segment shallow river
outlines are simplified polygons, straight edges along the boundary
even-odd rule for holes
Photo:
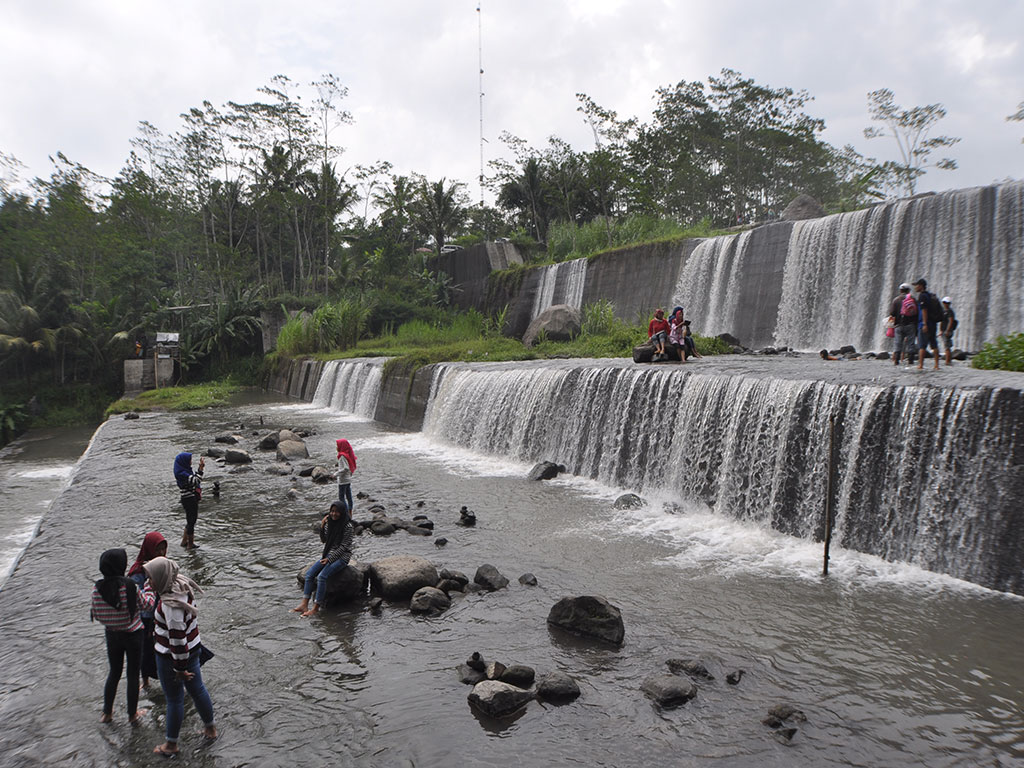
[[[163,696],[144,693],[145,724],[134,730],[125,722],[123,681],[112,726],[98,724],[106,664],[102,627],[88,620],[89,593],[102,549],[123,545],[132,561],[147,530],[160,529],[171,543],[170,555],[206,589],[199,606],[203,640],[217,655],[203,670],[223,736],[211,746],[199,745],[199,722],[188,704],[179,763],[200,766],[354,765],[359,766],[1007,766],[1024,764],[1024,600],[851,552],[834,552],[830,579],[820,579],[820,546],[709,515],[704,509],[655,503],[640,511],[614,511],[611,502],[619,491],[574,479],[532,484],[523,479],[528,467],[469,453],[309,406],[262,403],[192,415],[151,415],[136,421],[113,420],[102,427],[0,597],[0,761],[1,765],[153,765],[152,747],[162,740]],[[352,490],[365,492],[399,516],[425,511],[436,523],[435,538],[361,536],[356,541],[357,560],[410,552],[472,576],[479,564],[492,563],[512,582],[506,590],[458,599],[438,618],[418,618],[396,603],[375,617],[360,604],[307,621],[288,611],[301,598],[294,574],[320,551],[309,524],[323,514],[336,488],[264,473],[274,455],[254,450],[252,431],[294,425],[318,430],[307,442],[313,457],[332,463],[335,437],[350,438],[360,459]],[[533,702],[514,720],[496,724],[473,714],[454,668],[476,650],[489,659],[566,672],[580,683],[582,698],[560,708]],[[184,520],[169,470],[178,450],[202,451],[219,431],[236,430],[240,421],[256,460],[252,471],[233,474],[211,462],[193,554],[177,547]],[[602,594],[622,610],[627,638],[621,650],[578,641],[546,627],[551,604],[570,594]],[[673,657],[702,659],[716,677],[682,708],[659,712],[638,688],[646,676],[667,671],[664,661]],[[770,707],[782,701],[797,705],[809,718],[786,745],[760,722]],[[461,504],[477,512],[475,529],[455,527]],[[725,674],[745,669],[740,685],[726,685]],[[222,481],[221,498],[209,496],[210,479]],[[516,580],[529,571],[540,584],[526,587]],[[357,500],[356,518],[365,517],[369,500]],[[285,499],[294,484],[300,499]]]

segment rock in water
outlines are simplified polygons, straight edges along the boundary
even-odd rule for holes
[[[615,509],[620,510],[636,509],[641,508],[644,504],[644,500],[636,494],[628,493],[620,496],[616,499],[613,505]]]
[[[345,567],[333,573],[328,580],[325,599],[325,605],[346,603],[362,597],[366,594],[367,577],[369,566],[353,560]],[[300,586],[304,585],[306,572],[313,563],[298,572],[297,577]]]
[[[237,463],[235,464],[251,463],[252,459],[248,452],[244,450],[235,448],[230,448],[226,450],[224,458],[226,463]]]
[[[123,418],[125,420],[135,420],[140,418],[139,413],[132,411],[124,413]]]
[[[549,461],[545,461],[539,463],[532,468],[527,477],[529,481],[539,481],[553,479],[560,473],[566,471],[566,467]]]
[[[672,673],[678,675],[687,675],[708,680],[714,680],[714,676],[709,672],[704,664],[696,660],[682,659],[677,659],[673,658],[666,661],[666,663]]]
[[[726,682],[731,685],[737,685],[740,681],[746,670],[740,669],[735,671],[731,672],[726,675]]]
[[[321,466],[315,466],[310,475],[313,482],[319,484],[325,484],[334,480],[334,475],[330,470]]]
[[[417,590],[413,595],[410,602],[410,612],[437,615],[450,608],[451,604],[450,598],[442,591],[434,587],[426,586]]]
[[[520,688],[529,689],[533,683],[535,678],[535,670],[529,666],[518,664],[514,664],[507,667],[498,677],[501,681]]]
[[[493,592],[508,586],[509,580],[498,571],[495,566],[489,564],[485,564],[479,567],[474,577],[474,583],[478,584],[484,587],[489,591]]]
[[[279,442],[279,432],[271,432],[260,439],[258,446],[261,450],[275,450]]]
[[[420,588],[426,586],[435,587],[439,580],[438,573],[433,565],[423,558],[405,555],[385,558],[372,563],[369,569],[370,580],[374,591],[389,600],[407,600]]]
[[[562,597],[551,609],[546,622],[580,635],[594,637],[620,646],[624,641],[624,627],[620,611],[603,597],[597,596]]]
[[[641,690],[647,695],[654,700],[657,705],[663,708],[672,708],[684,704],[695,696],[697,691],[696,687],[689,679],[676,675],[657,675],[646,678],[641,686]]]
[[[549,674],[539,681],[537,688],[537,695],[540,699],[554,703],[564,703],[574,700],[580,696],[580,689],[576,682],[567,674],[555,671]]]
[[[233,445],[236,444],[242,440],[242,436],[229,433],[224,433],[215,436],[214,441],[217,443],[221,443]]]
[[[531,573],[527,573],[520,576],[518,580],[520,584],[528,586],[537,586],[538,581],[535,575]]]
[[[276,457],[278,461],[285,462],[298,460],[308,458],[309,454],[305,443],[297,440],[283,440],[277,444]]]
[[[460,510],[460,518],[456,524],[465,527],[473,527],[476,523],[476,517],[475,513],[469,510],[466,506],[462,506]]]
[[[468,697],[468,702],[483,714],[495,718],[501,718],[513,714],[527,704],[533,699],[533,693],[496,680],[485,680],[476,684]]]

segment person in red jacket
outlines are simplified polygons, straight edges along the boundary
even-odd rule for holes
[[[670,329],[670,325],[664,316],[664,311],[661,307],[654,311],[654,316],[649,324],[648,335],[655,347],[654,353],[655,357],[654,359],[663,358],[665,354],[665,347]]]

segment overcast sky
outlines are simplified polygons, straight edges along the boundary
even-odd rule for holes
[[[582,151],[593,148],[592,136],[575,109],[578,91],[620,114],[649,120],[656,88],[685,80],[702,80],[728,66],[764,85],[807,90],[815,99],[806,111],[826,121],[825,140],[882,159],[897,159],[892,139],[864,139],[867,91],[888,87],[903,107],[941,102],[949,113],[934,132],[963,138],[951,151],[961,167],[953,172],[930,170],[918,188],[940,190],[1024,177],[1024,123],[1006,121],[1024,97],[1024,1],[875,0],[755,3],[737,0],[482,0],[479,15],[476,0],[355,0],[271,2],[267,0],[0,0],[0,150],[29,166],[22,176],[50,176],[49,156],[59,152],[101,174],[113,177],[123,165],[142,119],[171,134],[181,128],[180,113],[203,102],[252,101],[276,73],[305,85],[330,71],[350,90],[345,105],[356,121],[331,137],[346,148],[338,169],[388,159],[398,172],[463,180],[475,199],[479,193],[478,19],[482,27],[485,159],[504,153],[498,135],[507,130],[538,147],[555,134]]]

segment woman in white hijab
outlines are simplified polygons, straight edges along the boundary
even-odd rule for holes
[[[144,565],[152,589],[160,598],[154,613],[154,648],[156,655],[158,675],[167,700],[166,729],[166,741],[155,748],[154,752],[165,755],[172,755],[178,752],[178,738],[184,715],[184,690],[188,691],[204,724],[203,735],[209,741],[217,738],[212,701],[203,683],[200,666],[201,641],[197,619],[198,609],[195,604],[195,596],[203,592],[195,582],[180,573],[177,563],[164,557],[156,557]]]

